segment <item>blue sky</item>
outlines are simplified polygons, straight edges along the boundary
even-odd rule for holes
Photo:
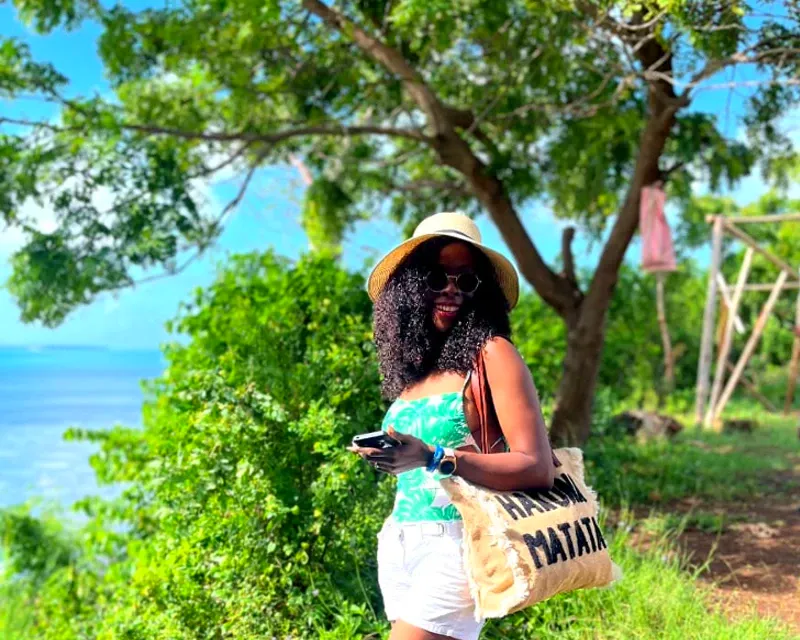
[[[0,289],[0,343],[15,345],[89,345],[139,349],[155,348],[167,338],[163,323],[174,316],[180,301],[188,299],[194,289],[213,281],[216,266],[231,253],[274,248],[280,253],[294,258],[306,248],[307,241],[298,223],[302,186],[296,171],[287,167],[272,167],[259,172],[244,202],[230,220],[216,248],[181,274],[142,285],[114,296],[106,294],[92,304],[76,311],[58,328],[50,329],[20,322],[18,309],[7,291]],[[46,36],[38,36],[26,30],[8,3],[0,6],[0,35],[18,37],[28,42],[37,60],[53,62],[71,80],[73,93],[103,92],[107,90],[95,44],[100,29],[89,24],[71,33],[60,32]],[[345,264],[352,269],[363,268],[365,261],[381,254],[401,239],[397,228],[386,220],[374,220],[358,226],[346,243]],[[543,205],[533,205],[522,211],[523,221],[546,260],[554,261],[560,248],[561,226]],[[735,135],[743,108],[743,92],[707,91],[699,94],[692,108],[719,114],[721,124],[728,134]],[[10,273],[8,258],[19,239],[8,232],[0,231],[0,282],[5,281]],[[757,176],[744,181],[732,195],[742,202],[752,201],[765,192],[766,187]],[[509,255],[495,227],[485,216],[477,220],[487,245]],[[576,259],[582,265],[591,266],[596,259],[597,249],[591,249],[579,234],[575,242]],[[211,206],[221,206],[235,189],[235,181],[210,187]],[[34,104],[12,105],[0,103],[0,108],[33,117],[41,116],[43,106]],[[628,260],[638,261],[638,245],[629,248]]]

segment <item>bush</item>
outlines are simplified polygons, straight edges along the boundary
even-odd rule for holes
[[[183,308],[173,329],[192,338],[188,344],[167,347],[168,370],[149,387],[142,431],[118,428],[104,433],[72,433],[101,441],[103,451],[92,461],[101,480],[130,483],[115,506],[86,500],[83,505],[96,531],[109,528],[126,533],[113,544],[99,537],[84,543],[82,571],[74,560],[52,570],[36,610],[36,625],[43,638],[251,638],[289,635],[318,638],[320,629],[344,628],[355,637],[383,627],[371,610],[379,601],[374,573],[375,535],[392,502],[392,486],[344,448],[354,434],[379,426],[383,410],[371,338],[370,305],[360,277],[346,273],[329,260],[309,257],[293,264],[269,254],[235,257],[213,285]],[[81,584],[76,606],[63,614],[57,610],[67,588]],[[106,561],[86,562],[102,555]]]

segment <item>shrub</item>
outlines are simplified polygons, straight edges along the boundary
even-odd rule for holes
[[[103,549],[104,538],[85,542],[84,558],[105,557],[105,562],[67,562],[51,571],[36,612],[41,637],[51,638],[260,638],[290,635],[316,637],[320,629],[342,628],[359,635],[381,626],[370,610],[379,602],[374,575],[374,535],[391,506],[392,486],[344,448],[355,433],[378,428],[383,411],[371,338],[370,305],[360,277],[342,271],[329,259],[308,257],[294,264],[270,254],[235,257],[214,284],[182,309],[173,329],[192,338],[187,344],[172,343],[166,350],[169,365],[162,377],[149,385],[142,431],[118,428],[102,433],[72,433],[100,441],[103,449],[93,462],[102,481],[128,482],[128,488],[114,506],[87,500],[83,505],[96,529],[125,530],[125,536]],[[57,610],[66,590],[80,584],[82,590],[69,616]]]

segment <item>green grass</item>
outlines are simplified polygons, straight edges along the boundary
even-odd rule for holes
[[[587,479],[607,505],[617,507],[627,504],[634,506],[662,504],[688,497],[722,500],[743,500],[758,494],[765,480],[776,473],[790,470],[800,463],[800,441],[797,437],[796,419],[756,413],[750,415],[739,412],[735,417],[753,417],[761,424],[753,433],[722,434],[689,427],[672,440],[637,444],[629,438],[606,438],[590,441],[585,449]]]
[[[665,514],[666,523],[669,528],[677,533],[692,529],[701,531],[710,534],[717,534],[724,533],[733,518],[723,513],[714,513],[706,512],[701,510],[684,514],[669,513]]]
[[[638,639],[687,640],[788,640],[796,637],[777,622],[751,615],[731,623],[723,614],[713,610],[707,588],[695,581],[696,573],[689,570],[686,559],[679,554],[674,543],[675,525],[663,516],[654,516],[638,524],[651,533],[651,543],[646,551],[637,551],[632,547],[624,518],[613,534],[610,549],[612,557],[623,569],[624,579],[610,589],[592,589],[565,594],[501,621],[491,621],[482,637],[486,640],[497,640],[509,638],[535,638],[539,640],[633,640]]]

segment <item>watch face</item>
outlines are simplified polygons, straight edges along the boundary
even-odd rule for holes
[[[439,470],[441,474],[449,475],[453,473],[455,469],[455,462],[448,460],[444,460],[440,463]]]

